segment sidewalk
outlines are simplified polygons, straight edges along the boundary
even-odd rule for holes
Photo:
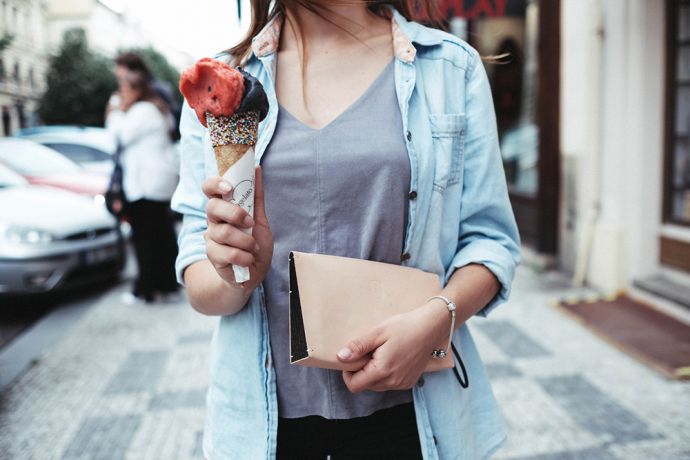
[[[105,294],[58,343],[4,393],[0,401],[0,459],[199,459],[204,413],[204,394],[208,379],[208,346],[215,320],[198,314],[183,303],[151,307],[122,305],[119,300],[123,287]],[[543,460],[560,459],[690,459],[690,416],[690,383],[671,382],[614,349],[549,305],[553,299],[577,293],[557,274],[537,275],[527,269],[520,270],[511,302],[499,308],[489,319],[475,318],[470,324],[491,376],[495,392],[510,429],[509,441],[495,458]]]

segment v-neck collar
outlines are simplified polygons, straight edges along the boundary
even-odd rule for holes
[[[317,128],[310,126],[286,109],[280,104],[278,104],[279,112],[282,112],[294,121],[300,125],[300,127],[314,133],[319,133],[336,124],[343,118],[362,104],[373,93],[375,89],[379,87],[381,83],[392,70],[392,66],[395,61],[391,60],[361,95],[356,98],[356,99],[334,118],[324,126]]]

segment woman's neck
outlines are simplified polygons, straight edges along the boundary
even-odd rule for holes
[[[304,47],[300,45],[303,39],[309,49],[321,48],[328,48],[346,41],[354,41],[366,42],[368,38],[380,34],[384,19],[371,12],[364,3],[357,5],[326,5],[319,10],[320,15],[298,5],[293,12],[288,10],[283,32],[281,36],[281,50],[286,51]]]

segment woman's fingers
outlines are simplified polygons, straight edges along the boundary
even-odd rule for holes
[[[232,190],[232,185],[219,176],[216,176],[205,180],[202,184],[202,191],[209,199],[214,198],[219,198],[228,193]]]
[[[388,376],[385,370],[379,369],[374,362],[374,360],[370,360],[363,368],[355,372],[343,371],[343,380],[349,391],[356,394],[366,390],[372,390],[376,387],[379,387]]]
[[[237,205],[226,201],[221,198],[210,198],[207,204],[206,209],[208,220],[213,223],[227,223],[242,228],[249,228],[254,225],[254,221],[244,209]]]
[[[206,241],[207,257],[216,268],[223,268],[232,265],[236,265],[246,267],[253,265],[255,260],[253,254],[236,247],[231,247],[215,242],[207,234]]]
[[[213,224],[215,225],[210,225],[207,231],[210,239],[219,244],[238,248],[248,252],[254,252],[258,249],[258,245],[254,237],[245,233],[234,226],[227,224]]]

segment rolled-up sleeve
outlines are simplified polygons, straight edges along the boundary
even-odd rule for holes
[[[475,51],[473,66],[467,72],[467,91],[463,182],[457,250],[446,272],[446,283],[457,268],[470,264],[481,264],[493,273],[501,285],[499,292],[478,314],[483,316],[508,299],[516,268],[520,261],[520,241],[517,227],[509,200],[506,181],[500,152],[493,101],[487,75],[479,57]]]
[[[177,188],[172,198],[171,207],[183,215],[183,224],[178,238],[179,250],[175,265],[177,278],[180,284],[184,283],[183,276],[184,270],[190,265],[196,262],[207,258],[204,236],[207,226],[206,214],[205,212],[207,200],[201,189],[202,183],[205,179],[205,157],[203,149],[203,137],[206,133],[205,129],[187,103],[185,102],[182,113],[180,124],[180,180]]]

